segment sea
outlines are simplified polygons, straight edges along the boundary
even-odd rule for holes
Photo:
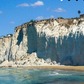
[[[52,69],[35,69],[21,68],[0,68],[0,84],[84,84],[84,72],[82,71],[72,71],[62,70],[58,70],[54,69],[56,70]]]

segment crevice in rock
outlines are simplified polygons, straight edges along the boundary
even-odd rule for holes
[[[17,39],[18,40],[17,45],[21,45],[20,44],[23,39],[23,33],[22,28],[19,32]]]

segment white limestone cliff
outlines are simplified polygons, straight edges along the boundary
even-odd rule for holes
[[[58,63],[66,65],[84,65],[84,17],[83,15],[78,18],[62,19],[50,19],[38,21],[34,21],[26,23],[20,26],[16,27],[15,32],[13,35],[9,35],[5,37],[1,38],[0,39],[0,63],[4,62],[5,60],[12,61],[21,61],[21,58],[28,58],[26,57],[31,56],[32,53],[36,53],[37,57],[45,60],[47,59],[51,59],[51,61],[56,61]]]

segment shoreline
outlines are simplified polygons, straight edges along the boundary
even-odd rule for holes
[[[71,66],[59,65],[48,65],[42,66],[44,65],[37,66],[33,66],[21,65],[16,65],[12,66],[0,66],[0,68],[21,68],[34,69],[47,69],[45,70],[50,69],[62,70],[75,71],[84,71],[84,66]]]
[[[69,66],[59,65],[55,66],[57,65],[51,65],[47,66],[26,66],[26,68],[31,69],[52,69],[63,70],[67,70],[80,71],[84,71],[84,66]],[[24,67],[23,65],[22,67]]]

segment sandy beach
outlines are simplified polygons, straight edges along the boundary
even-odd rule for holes
[[[48,65],[44,66],[33,66],[21,65],[16,65],[12,66],[0,66],[0,68],[4,67],[5,68],[9,68],[7,67],[14,68],[21,68],[34,69],[53,69],[62,70],[66,70],[79,71],[84,71],[84,66],[70,66],[58,65],[59,66],[54,65],[50,65],[46,66]]]
[[[57,66],[51,66],[53,65],[49,66],[16,66],[19,67],[25,67],[29,69],[52,69],[65,70],[69,70],[80,71],[84,71],[84,66],[65,66],[61,65]]]
[[[33,63],[30,61],[31,63],[29,64],[29,62],[26,63],[26,64],[21,64],[21,61],[19,63],[16,64],[15,62],[12,61],[8,61],[8,60],[4,61],[2,64],[0,64],[0,68],[4,67],[4,68],[9,68],[10,66],[11,68],[27,68],[27,69],[58,69],[58,70],[73,70],[73,71],[84,71],[84,66],[65,66],[66,65],[52,64],[52,62],[48,63],[45,61],[46,63],[44,63],[44,59],[43,62],[40,60],[39,61],[36,61],[37,64]],[[41,61],[41,62],[39,62],[39,61]],[[41,64],[39,65],[39,63]],[[26,62],[24,61],[24,62]],[[20,64],[19,63],[20,63]],[[52,64],[52,65],[51,64]]]

